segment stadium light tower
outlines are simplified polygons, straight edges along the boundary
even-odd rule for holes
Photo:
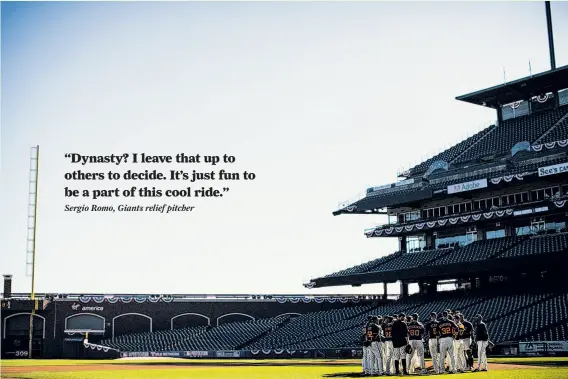
[[[31,148],[30,161],[29,186],[28,221],[26,256],[26,275],[31,277],[31,299],[35,301],[35,266],[36,244],[37,207],[38,187],[39,152],[39,146],[35,146]],[[28,357],[32,359],[33,333],[34,319],[37,306],[37,302],[34,301],[34,306],[30,314],[29,329],[29,336]]]
[[[552,70],[556,69],[555,56],[554,46],[553,33],[552,21],[551,16],[551,12],[550,1],[545,1],[545,5],[547,22],[548,37],[549,47],[551,70]]]

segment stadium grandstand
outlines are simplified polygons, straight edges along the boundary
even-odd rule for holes
[[[34,309],[33,350],[34,357],[154,356],[207,357],[351,357],[360,355],[359,330],[368,316],[416,312],[424,317],[433,311],[456,309],[467,315],[484,314],[498,352],[515,353],[536,341],[566,341],[568,330],[568,286],[564,280],[568,238],[566,223],[568,212],[568,70],[566,66],[485,90],[462,96],[458,100],[497,109],[497,121],[492,126],[401,174],[398,182],[368,189],[364,198],[341,206],[333,215],[375,214],[388,216],[388,223],[364,230],[366,238],[398,238],[399,246],[396,252],[313,280],[306,284],[308,288],[383,283],[385,291],[376,295],[155,295],[41,294],[32,302],[27,294],[11,294],[11,276],[6,276],[2,304],[2,356],[18,356],[28,343],[30,311]],[[394,297],[386,292],[387,283],[400,283],[401,293]],[[440,284],[454,284],[455,291],[438,291]],[[411,283],[418,283],[418,292],[410,295],[408,288]]]
[[[360,329],[369,315],[418,314],[424,319],[433,311],[458,310],[469,318],[482,313],[495,347],[493,354],[568,353],[568,283],[565,279],[568,245],[568,66],[555,68],[550,17],[548,23],[552,70],[458,97],[458,101],[495,109],[496,121],[490,127],[400,174],[398,182],[366,189],[365,197],[352,202],[342,203],[333,215],[381,215],[389,217],[386,224],[374,226],[364,231],[365,238],[398,238],[398,249],[365,263],[360,263],[312,280],[304,285],[309,288],[383,283],[383,293],[371,295],[263,295],[87,294],[12,294],[12,277],[5,274],[0,313],[2,358],[100,358],[123,357],[245,358],[361,357]],[[401,292],[395,296],[387,294],[388,283],[400,283]],[[441,284],[453,284],[453,290],[439,291]],[[409,284],[417,284],[418,293],[409,294]]]

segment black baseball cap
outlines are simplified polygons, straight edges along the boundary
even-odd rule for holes
[[[431,317],[437,317],[438,316],[436,312],[431,312],[430,316],[431,314]]]

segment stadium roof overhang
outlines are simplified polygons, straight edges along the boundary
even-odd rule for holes
[[[458,100],[495,109],[499,109],[500,105],[509,104],[521,100],[527,100],[533,96],[537,96],[549,92],[556,92],[562,89],[568,88],[568,65],[552,70],[537,74],[500,85],[468,94],[456,97],[456,100]]]
[[[361,274],[322,278],[315,279],[311,281],[311,288],[316,288],[349,285],[357,285],[379,283],[390,283],[398,281],[414,282],[432,280],[440,280],[485,275],[503,275],[509,273],[517,273],[522,272],[522,269],[527,268],[531,271],[544,270],[551,267],[554,267],[565,253],[547,254],[542,255],[538,254],[525,256],[477,261],[471,262],[439,266],[427,266],[381,272],[373,272]]]

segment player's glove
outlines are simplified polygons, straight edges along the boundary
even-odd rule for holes
[[[410,354],[412,353],[412,349],[411,345],[406,345],[405,350],[406,354]]]

